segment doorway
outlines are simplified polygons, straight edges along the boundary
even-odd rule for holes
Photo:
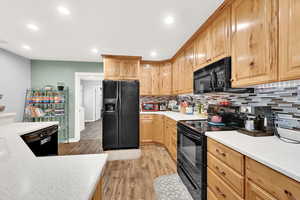
[[[88,73],[76,72],[75,75],[75,133],[74,142],[78,142],[85,145],[90,148],[94,145],[95,152],[91,149],[90,153],[99,153],[99,149],[102,149],[102,121],[101,117],[102,101],[102,87],[103,73]]]

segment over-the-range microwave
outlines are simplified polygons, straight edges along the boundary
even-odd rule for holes
[[[251,88],[232,88],[231,85],[231,57],[227,57],[198,70],[194,72],[194,94],[213,93],[221,92],[236,93],[253,93],[255,89]]]

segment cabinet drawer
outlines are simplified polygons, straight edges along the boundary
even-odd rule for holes
[[[211,139],[208,139],[207,143],[207,147],[208,151],[209,152],[215,156],[217,158],[242,175],[244,175],[244,155],[241,154],[229,148],[224,145],[217,142]]]
[[[246,160],[246,171],[247,181],[250,181],[254,183],[267,192],[279,200],[296,200],[300,199],[300,183],[294,180],[293,180],[286,176],[266,166],[251,159],[247,157]]]
[[[150,114],[140,114],[140,119],[153,119],[154,116]]]
[[[246,187],[246,200],[258,200],[256,199],[263,200],[277,200],[261,188],[255,184],[250,181],[247,180]]]
[[[216,196],[218,200],[242,200],[242,198],[237,194],[224,182],[211,170],[208,167],[207,169],[207,179],[208,186],[215,195]]]
[[[244,197],[244,177],[239,174],[212,155],[213,154],[208,153],[207,162],[209,168],[213,171],[225,182],[232,188],[242,197]]]
[[[207,187],[207,200],[218,200],[215,194],[211,191],[209,187]]]

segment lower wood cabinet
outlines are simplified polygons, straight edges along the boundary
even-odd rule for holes
[[[140,142],[141,144],[146,143],[158,143],[164,145],[170,154],[173,160],[177,161],[177,125],[176,121],[162,115],[150,114],[141,114],[140,117]]]
[[[103,197],[103,177],[102,177],[99,182],[97,186],[93,196],[92,199],[93,200],[101,200],[105,199]]]
[[[208,200],[235,200],[239,199],[252,200],[300,200],[300,183],[256,161],[224,145],[209,138],[208,143],[207,169],[208,171],[207,179],[208,189],[207,187]]]
[[[300,199],[300,183],[262,164],[250,158],[246,158],[246,174],[247,180],[246,195],[246,199],[249,200],[255,199],[252,195],[263,196],[259,199],[266,200],[272,199],[281,200],[296,200]]]

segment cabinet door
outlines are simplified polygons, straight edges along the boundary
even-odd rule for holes
[[[277,30],[278,14],[278,9],[277,0],[254,0],[248,1],[242,0],[235,0],[232,5],[232,68],[233,86],[235,87],[251,85],[265,83],[277,80],[277,75],[278,65],[277,61],[278,57],[277,52],[278,34]]]
[[[277,200],[265,191],[258,186],[251,182],[252,181],[247,180],[246,183],[246,200]]]
[[[178,59],[178,93],[180,94],[184,93],[185,88],[185,84],[184,83],[186,74],[185,73],[185,60],[184,55],[181,55]]]
[[[209,47],[208,38],[208,33],[209,32],[205,31],[201,33],[200,34],[198,37],[195,42],[195,61],[194,70],[200,69],[200,68],[204,67],[206,63],[210,61],[210,59],[208,53],[208,45]]]
[[[153,118],[149,116],[150,117],[141,117],[140,120],[140,141],[141,143],[146,142],[152,142],[153,140],[152,134],[153,128]]]
[[[120,71],[120,75],[122,79],[138,79],[139,73],[139,61],[135,60],[122,60]]]
[[[156,115],[154,116],[153,131],[153,141],[161,144],[164,144],[164,120],[162,115]]]
[[[186,49],[185,54],[184,60],[185,58],[184,65],[184,74],[182,74],[184,78],[184,88],[183,92],[186,93],[192,93],[193,91],[193,67],[195,62],[194,45],[191,45],[190,47]]]
[[[160,95],[160,69],[159,65],[153,65],[152,70],[152,95]]]
[[[172,67],[172,93],[174,94],[178,94],[179,90],[179,65],[178,58],[175,58],[177,59],[173,62]]]
[[[230,9],[227,9],[222,11],[220,15],[215,19],[209,28],[210,29],[211,39],[212,48],[211,51],[211,59],[215,61],[216,61],[220,59],[229,55],[230,37]]]
[[[160,74],[161,86],[160,91],[161,95],[169,95],[171,94],[172,86],[172,67],[171,63],[163,63],[161,66],[160,70]]]
[[[120,75],[121,61],[118,59],[108,58],[104,58],[104,75],[105,79],[118,79]]]
[[[152,93],[152,66],[149,64],[142,64],[140,67],[140,95],[151,95]]]
[[[279,3],[280,12],[279,25],[279,34],[280,38],[279,49],[279,80],[285,80],[300,79],[300,36],[299,32],[300,28],[300,0],[280,0]]]

